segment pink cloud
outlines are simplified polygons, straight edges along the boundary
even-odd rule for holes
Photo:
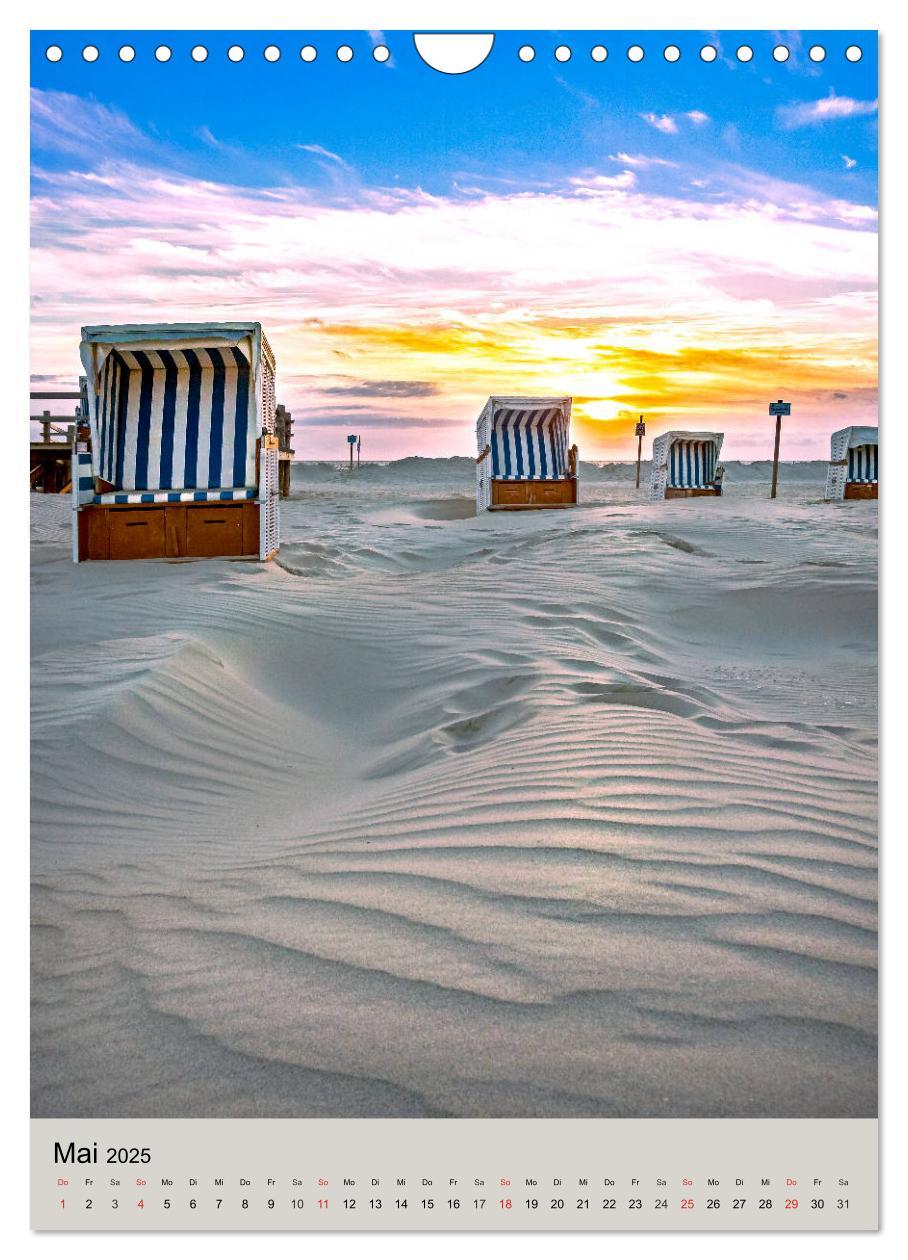
[[[248,316],[262,320],[277,351],[282,397],[300,420],[320,417],[326,435],[321,450],[297,442],[312,457],[333,452],[332,420],[350,413],[399,418],[400,436],[388,418],[385,454],[469,452],[472,424],[485,395],[498,383],[633,402],[597,360],[603,342],[651,351],[696,344],[706,356],[725,347],[785,347],[837,381],[850,372],[863,387],[874,368],[876,301],[876,234],[873,208],[837,199],[737,168],[725,168],[721,201],[687,200],[640,191],[633,171],[579,174],[567,187],[443,197],[412,189],[357,189],[356,198],[332,204],[302,186],[239,187],[134,163],[109,163],[93,171],[37,172],[32,214],[33,368],[39,374],[77,373],[78,330],[83,323]],[[838,424],[844,403],[813,385],[798,394],[800,422],[822,455],[832,415]],[[715,420],[735,424],[751,406],[729,397]],[[628,454],[607,441],[588,457]],[[448,347],[445,336],[421,337],[425,328],[452,330]]]

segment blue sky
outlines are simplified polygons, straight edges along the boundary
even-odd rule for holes
[[[447,195],[470,175],[543,180],[600,163],[604,154],[645,148],[654,155],[698,163],[741,162],[785,180],[808,180],[830,194],[875,199],[877,138],[876,115],[860,115],[823,129],[787,126],[776,117],[778,109],[832,94],[863,100],[876,100],[877,58],[875,33],[833,32],[647,32],[644,36],[559,32],[502,32],[487,61],[467,75],[442,75],[423,65],[409,32],[381,32],[393,60],[383,65],[372,61],[373,38],[366,32],[290,36],[286,33],[140,32],[33,34],[33,85],[113,103],[136,124],[175,149],[174,164],[212,179],[224,175],[221,151],[207,138],[238,147],[229,174],[236,183],[256,184],[265,172],[294,181],[330,184],[314,155],[296,147],[315,143],[341,157],[374,184],[397,183]],[[665,136],[644,120],[644,115],[675,116],[697,109],[709,113],[710,125]],[[68,50],[60,64],[50,65],[41,53],[53,41]],[[723,51],[713,64],[702,63],[698,52],[705,42],[717,43]],[[639,39],[650,51],[639,64],[628,60],[625,49]],[[77,54],[86,43],[96,44],[102,56],[89,66]],[[568,63],[553,62],[552,51],[563,42],[576,48]],[[788,63],[777,64],[769,54],[778,42],[793,48]],[[314,62],[302,63],[298,48],[309,41],[322,50]],[[226,48],[239,41],[248,49],[242,63],[227,61]],[[164,42],[175,51],[169,64],[155,62],[152,50]],[[195,65],[187,54],[196,43],[209,47],[209,60]],[[124,65],[115,54],[124,42],[136,47],[136,61]],[[515,51],[528,42],[538,49],[533,63],[519,62]],[[332,50],[346,42],[355,50],[352,63],[340,63]],[[682,50],[679,62],[666,64],[660,50],[672,42]],[[272,42],[283,49],[278,63],[266,63],[261,50]],[[609,48],[608,60],[597,64],[587,53],[595,42]],[[828,49],[824,63],[810,62],[806,49],[816,43]],[[743,43],[755,49],[751,63],[737,62],[733,51]],[[857,42],[865,51],[857,64],[845,60],[844,49]],[[670,176],[655,168],[649,177],[653,183],[673,184]],[[842,160],[842,150],[858,162],[849,171]]]
[[[463,432],[474,397],[451,387],[473,360],[422,346],[421,329],[483,328],[497,309],[505,353],[491,350],[477,371],[477,394],[503,371],[512,386],[528,356],[534,381],[566,387],[580,378],[593,454],[622,453],[636,394],[669,411],[678,395],[655,387],[669,369],[650,362],[644,378],[632,353],[680,354],[676,333],[684,322],[695,350],[726,349],[737,328],[751,350],[788,311],[803,360],[793,365],[790,388],[804,386],[824,421],[851,354],[865,422],[875,385],[867,373],[876,279],[868,260],[873,219],[877,196],[877,34],[864,32],[503,32],[483,65],[465,75],[444,76],[422,64],[409,32],[314,33],[144,32],[33,33],[34,248],[37,252],[34,340],[37,375],[52,377],[82,322],[142,318],[144,294],[150,319],[173,294],[168,317],[199,313],[200,295],[192,277],[209,276],[212,319],[242,313],[263,317],[287,371],[288,400],[313,423],[314,448],[357,420],[382,432],[385,453],[452,452],[452,427]],[[827,383],[810,370],[825,317],[832,339],[853,334],[855,292],[865,340],[836,358]],[[694,226],[716,215],[722,316],[709,330],[708,248]],[[659,265],[665,285],[631,292],[632,275],[619,274],[622,233],[641,273]],[[599,288],[570,279],[556,238],[571,233]],[[617,320],[625,360],[603,362],[598,388],[586,366]],[[760,304],[770,302],[775,256],[781,305],[756,326]],[[664,290],[666,329],[641,333]],[[387,398],[400,399],[409,380],[415,388],[396,425]],[[557,293],[559,268],[580,298],[572,304]],[[850,259],[838,274],[822,260],[841,247]],[[511,224],[524,252],[498,267],[491,260],[514,247]],[[205,215],[216,219],[218,239],[206,248],[202,240]],[[48,63],[43,50],[55,42],[65,50],[62,62]],[[794,259],[816,249],[816,277]],[[343,42],[355,49],[353,62],[341,63],[333,51]],[[647,50],[642,63],[630,62],[625,49],[638,42]],[[210,49],[207,61],[196,65],[188,53],[198,43]],[[79,262],[107,250],[107,271]],[[577,369],[564,354],[565,339],[576,335]],[[385,65],[371,58],[376,41],[392,51]],[[720,49],[712,65],[698,56],[704,42]],[[247,55],[234,65],[225,50],[239,41]],[[476,239],[476,275],[461,244]],[[174,49],[166,65],[152,56],[159,43]],[[298,57],[306,42],[320,50],[311,64]],[[792,50],[782,65],[770,53],[780,42]],[[667,43],[682,49],[674,65],[661,56]],[[116,57],[123,43],[137,50],[129,65]],[[516,57],[523,43],[537,48],[532,63]],[[553,59],[559,43],[574,49],[567,63]],[[91,65],[79,53],[86,43],[101,50]],[[276,64],[261,55],[270,43],[283,50]],[[806,55],[815,43],[828,50],[821,64]],[[665,242],[679,240],[677,275]],[[756,55],[745,65],[734,54],[745,43]],[[604,63],[590,59],[594,43],[609,49]],[[864,49],[857,64],[843,55],[852,43]],[[612,285],[627,298],[595,301]],[[649,237],[637,239],[635,222],[649,222]],[[749,365],[746,398],[759,386]],[[376,267],[387,271],[385,289],[375,285]],[[792,226],[776,246],[781,217]]]

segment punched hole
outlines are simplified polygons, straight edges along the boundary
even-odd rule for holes
[[[273,63],[278,61],[281,56],[281,52],[280,48],[274,45],[268,45],[263,51],[263,55],[266,61]]]
[[[306,45],[300,49],[300,57],[305,62],[313,62],[317,56],[317,49],[311,45]]]
[[[596,45],[591,50],[591,56],[592,60],[599,63],[603,62],[607,59],[608,53],[607,48],[602,45]]]
[[[556,60],[563,63],[571,59],[572,51],[568,45],[560,45],[554,50],[554,55]]]
[[[233,45],[227,49],[227,56],[230,61],[234,63],[238,63],[243,60],[245,54],[242,46],[238,45]]]
[[[826,49],[821,45],[814,45],[809,50],[809,57],[811,61],[818,63],[826,59]]]
[[[736,56],[739,61],[743,63],[746,63],[752,60],[754,55],[753,49],[747,45],[741,45],[736,51]]]
[[[681,55],[681,51],[679,47],[675,45],[669,45],[664,50],[663,54],[666,61],[674,63],[680,59]]]
[[[521,61],[525,63],[531,62],[535,57],[535,49],[529,45],[522,45],[518,51],[518,56]]]
[[[790,56],[790,50],[785,45],[778,45],[773,50],[773,56],[774,60],[780,63],[786,62]]]
[[[390,50],[386,45],[380,44],[374,47],[372,55],[375,61],[380,63],[384,63],[388,61],[390,57]]]
[[[136,56],[136,52],[133,46],[125,45],[118,50],[119,59],[123,62],[128,63],[133,61]]]
[[[862,57],[862,47],[855,45],[851,45],[846,49],[845,56],[848,61],[854,63],[860,61]]]
[[[700,56],[703,61],[709,63],[714,62],[718,56],[716,46],[706,45],[700,49]]]
[[[644,50],[640,45],[633,45],[628,48],[627,55],[629,60],[636,63],[642,61],[645,55]]]
[[[84,61],[92,63],[98,60],[100,54],[98,48],[93,45],[88,45],[82,48],[82,57]]]
[[[337,50],[336,56],[341,62],[346,63],[350,62],[353,58],[354,54],[353,49],[348,45],[341,45]]]
[[[47,60],[53,63],[59,62],[63,56],[63,50],[57,45],[51,45],[46,48],[45,52],[45,56]]]
[[[165,45],[156,47],[154,54],[156,60],[162,63],[168,62],[172,56],[172,51],[170,47]]]
[[[200,63],[204,62],[208,56],[208,50],[205,46],[199,45],[193,47],[191,51],[191,57],[195,62]]]

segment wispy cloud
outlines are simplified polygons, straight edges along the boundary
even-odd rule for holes
[[[613,176],[599,174],[571,177],[569,183],[579,195],[597,195],[608,190],[628,190],[634,188],[637,182],[637,177],[633,171],[627,170]]]
[[[641,118],[657,130],[665,134],[673,134],[677,133],[678,129],[677,123],[673,117],[666,114],[658,115],[651,112],[641,114]]]
[[[668,114],[657,114],[653,112],[644,113],[640,115],[642,119],[657,130],[665,134],[677,134],[679,130],[678,119],[684,120],[696,127],[701,127],[710,121],[710,116],[700,109],[688,110],[676,116]]]
[[[296,147],[301,150],[336,163],[341,166],[349,169],[349,164],[338,154],[318,144],[311,143],[307,144],[300,143]]]
[[[609,155],[609,161],[620,163],[625,167],[636,168],[663,167],[676,168],[678,163],[661,158],[639,154],[633,155],[619,151],[615,154]]]
[[[876,114],[878,109],[878,100],[859,100],[846,96],[838,96],[831,90],[829,95],[818,100],[778,106],[777,115],[782,125],[789,130],[843,119]]]
[[[320,383],[318,387],[321,393],[328,396],[341,396],[349,398],[423,398],[435,396],[438,392],[438,386],[432,382],[411,380],[383,380],[363,381],[359,380],[351,383],[329,384]]]
[[[120,110],[103,104],[91,97],[84,97],[58,91],[42,91],[33,89],[31,93],[31,140],[36,148],[52,148],[57,151],[97,161],[101,137],[118,151],[125,150],[136,154],[150,147],[149,138]]]

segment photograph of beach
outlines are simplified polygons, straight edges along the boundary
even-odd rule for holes
[[[475,70],[449,76],[427,67],[407,32],[41,32],[33,35],[31,472],[32,1104],[33,1117],[874,1117],[877,1113],[877,120],[876,38],[865,32],[501,32]]]

